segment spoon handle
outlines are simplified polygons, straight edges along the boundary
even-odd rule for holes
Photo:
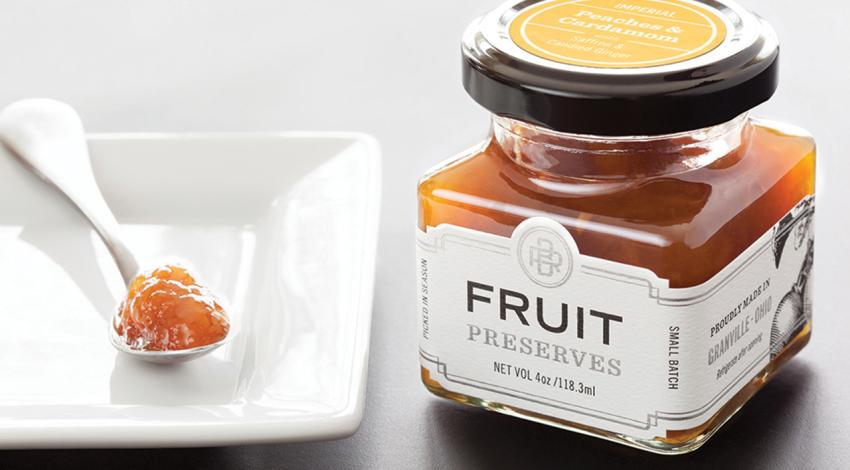
[[[93,192],[85,198],[78,198],[74,192],[60,186],[54,181],[46,180],[56,187],[71,201],[83,216],[88,220],[111,254],[126,285],[130,283],[139,273],[139,264],[132,252],[120,236],[120,228],[117,221],[99,190],[96,186]],[[95,178],[92,173],[92,181]]]
[[[82,124],[77,114],[70,106],[51,100],[26,100],[14,104],[5,109],[0,117],[0,143],[8,152],[42,179],[61,193],[82,213],[101,238],[112,256],[125,283],[129,284],[139,271],[139,265],[135,257],[120,236],[119,224],[109,208],[99,189],[92,169]]]

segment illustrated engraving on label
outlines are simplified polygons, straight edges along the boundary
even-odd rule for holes
[[[528,219],[508,238],[445,224],[418,234],[417,247],[419,274],[420,350],[421,364],[446,390],[640,438],[664,436],[667,431],[691,429],[703,424],[775,357],[811,321],[810,278],[814,246],[813,231],[814,199],[808,198],[714,278],[697,288],[673,289],[649,270],[581,255],[568,231],[549,218]]]
[[[620,0],[566,0],[538,3],[520,12],[511,23],[509,32],[513,42],[526,51],[538,57],[564,64],[604,68],[627,68],[650,67],[677,63],[701,56],[713,50],[725,41],[728,29],[720,13],[704,5],[685,0],[638,0],[625,2]]]

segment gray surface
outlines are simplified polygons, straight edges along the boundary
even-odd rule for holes
[[[758,114],[799,124],[816,134],[821,145],[815,311],[816,323],[813,343],[702,450],[687,457],[663,458],[511,418],[454,405],[430,397],[419,383],[414,312],[413,230],[416,214],[414,190],[417,177],[433,164],[474,143],[487,131],[487,115],[466,97],[460,86],[458,43],[467,21],[500,3],[496,0],[417,2],[406,0],[316,1],[106,0],[53,1],[5,0],[0,4],[0,105],[24,97],[51,96],[76,105],[91,131],[234,131],[316,129],[367,131],[379,137],[385,152],[384,198],[366,418],[356,436],[337,442],[216,449],[149,451],[1,451],[0,468],[101,468],[112,465],[127,468],[393,468],[600,467],[623,463],[634,467],[690,464],[695,467],[831,468],[850,467],[850,415],[848,366],[850,322],[842,305],[849,281],[845,266],[850,262],[850,208],[847,203],[850,162],[841,138],[848,139],[848,73],[846,23],[839,15],[848,9],[843,1],[743,0],[776,24],[783,41],[783,81],[779,95]]]

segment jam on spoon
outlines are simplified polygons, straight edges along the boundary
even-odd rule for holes
[[[102,239],[129,289],[127,299],[115,314],[116,318],[108,325],[111,343],[118,351],[143,361],[162,364],[172,364],[190,361],[208,354],[226,343],[232,333],[228,319],[219,302],[182,267],[166,266],[137,277],[139,265],[132,251],[121,237],[118,223],[100,192],[92,169],[85,132],[79,116],[69,105],[53,100],[38,99],[18,101],[0,111],[0,145],[28,169],[61,194],[80,212]]]
[[[215,344],[225,339],[230,329],[230,323],[226,312],[211,292],[199,284],[186,268],[178,265],[164,265],[136,277],[130,282],[126,299],[120,305],[118,315],[114,316],[113,327],[118,336],[130,349],[144,351],[180,351]]]

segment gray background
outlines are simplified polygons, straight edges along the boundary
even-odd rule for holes
[[[460,86],[459,39],[468,21],[498,4],[500,0],[428,1],[392,0],[331,1],[117,0],[3,0],[0,4],[0,106],[24,97],[47,96],[67,101],[78,109],[90,131],[188,131],[359,130],[376,135],[384,147],[384,193],[366,415],[356,436],[335,442],[211,449],[131,451],[0,451],[0,468],[335,468],[565,468],[671,466],[746,468],[837,468],[850,466],[850,405],[847,400],[850,320],[845,311],[850,243],[850,208],[847,203],[850,162],[842,143],[848,138],[848,71],[847,5],[844,1],[742,0],[774,23],[783,39],[782,86],[777,96],[757,114],[795,123],[812,131],[820,142],[818,245],[815,307],[816,323],[813,343],[704,448],[684,458],[659,457],[520,420],[455,405],[431,397],[419,383],[414,312],[413,228],[416,219],[415,190],[416,179],[429,167],[483,138],[488,126],[487,114],[467,97]]]

